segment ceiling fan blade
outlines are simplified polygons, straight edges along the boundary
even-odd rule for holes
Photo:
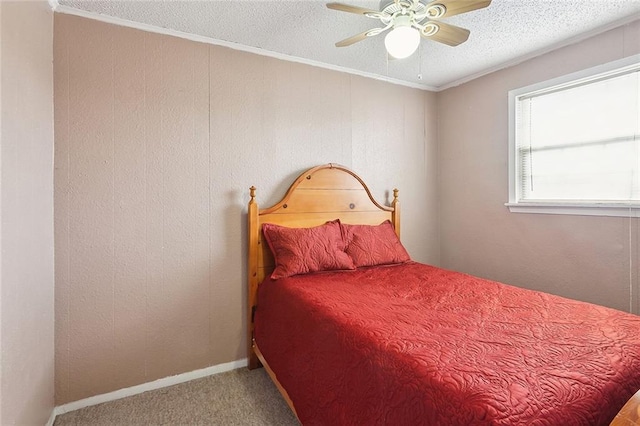
[[[362,8],[355,6],[348,5],[340,3],[326,3],[327,8],[335,10],[340,11],[351,13],[364,15],[368,17],[375,18],[379,18],[383,15],[378,11]]]
[[[446,9],[445,13],[439,16],[433,16],[433,18],[444,18],[488,7],[491,3],[491,0],[436,0],[426,6],[428,11],[430,7],[438,5],[443,5]],[[431,19],[430,15],[426,15]]]
[[[381,28],[373,28],[375,29],[368,30],[361,33],[335,43],[335,47],[344,47],[349,46],[363,40],[368,37],[376,35],[380,33],[385,29]]]
[[[469,37],[470,31],[466,29],[438,21],[439,22],[430,22],[425,25],[425,30],[421,31],[423,37],[452,46],[456,46],[466,41]],[[433,28],[433,26],[437,26],[438,30],[434,34],[429,34]]]

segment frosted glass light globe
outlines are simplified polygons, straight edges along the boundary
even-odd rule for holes
[[[414,53],[418,47],[420,42],[420,35],[418,30],[409,26],[397,26],[385,36],[385,45],[388,53],[395,58],[400,59],[406,58]]]

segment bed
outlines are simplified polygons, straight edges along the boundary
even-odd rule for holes
[[[378,204],[360,176],[344,166],[328,164],[309,169],[296,179],[280,202],[264,210],[257,207],[255,187],[251,187],[248,216],[248,365],[251,370],[262,364],[295,414],[303,425],[365,424],[370,425],[606,425],[615,418],[626,424],[619,411],[640,387],[640,317],[612,309],[508,285],[411,261],[400,242],[400,206],[397,189],[386,205]]]

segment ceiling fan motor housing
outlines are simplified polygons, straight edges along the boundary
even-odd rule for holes
[[[379,10],[383,10],[389,6],[395,3],[395,0],[381,0],[379,7]],[[425,2],[421,1],[405,0],[401,0],[400,3],[403,3],[408,6],[412,3],[420,3],[425,4]]]
[[[431,2],[427,1],[426,2],[418,0],[400,0],[396,2],[396,0],[382,0],[380,3],[379,9],[382,14],[388,16],[393,16],[399,13],[404,14],[407,12],[414,15],[416,22],[422,21],[424,18],[435,19],[442,17],[446,13],[447,9],[445,5],[434,1]]]

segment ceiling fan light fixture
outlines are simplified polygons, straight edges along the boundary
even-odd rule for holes
[[[396,59],[402,59],[411,56],[417,49],[420,43],[420,34],[418,30],[408,25],[395,25],[392,31],[387,34],[385,38],[385,46],[388,53]]]

